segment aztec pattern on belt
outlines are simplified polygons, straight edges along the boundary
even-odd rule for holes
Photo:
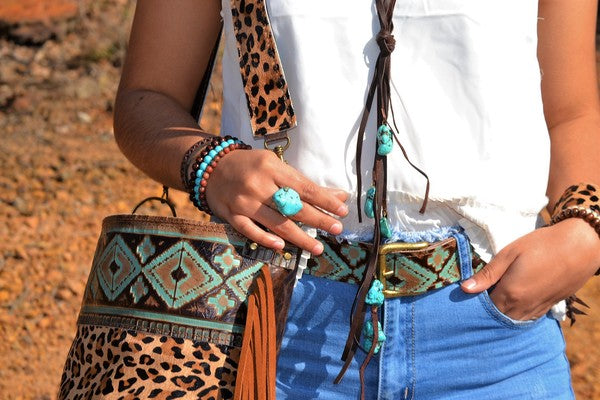
[[[396,253],[385,254],[387,270],[394,273],[382,280],[385,286],[384,291],[389,290],[393,291],[399,296],[419,295],[428,291],[440,288],[460,280],[461,276],[456,240],[452,237],[419,250],[407,250]],[[324,244],[324,251],[321,256],[310,258],[305,273],[320,277],[353,284],[359,284],[362,280],[366,261],[372,249],[371,244],[361,243],[350,243],[346,241],[339,242],[332,237],[321,237],[320,241]],[[484,265],[483,261],[472,251],[473,259],[473,269],[478,272]]]
[[[78,322],[79,324],[109,326],[220,344],[241,346],[241,335],[245,321],[245,302],[248,290],[256,274],[265,263],[293,270],[296,262],[296,254],[287,253],[287,257],[265,248],[250,249],[245,238],[222,225],[212,224],[201,225],[191,220],[187,229],[182,221],[174,224],[171,218],[135,216],[113,216],[105,219],[86,289]]]
[[[85,293],[78,323],[82,325],[101,325],[227,345],[240,346],[245,317],[245,298],[255,275],[265,263],[293,270],[300,251],[294,247],[280,253],[262,247],[250,248],[248,240],[225,224],[200,224],[195,221],[184,222],[166,217],[151,217],[136,215],[122,215],[105,218]],[[399,295],[417,295],[461,280],[456,243],[453,237],[420,250],[386,254],[387,269],[395,272],[384,280],[386,290],[393,290]],[[360,243],[337,242],[334,238],[320,238],[325,248],[323,255],[309,259],[305,273],[352,284],[360,284],[371,245]],[[484,264],[474,253],[473,268],[478,271]]]

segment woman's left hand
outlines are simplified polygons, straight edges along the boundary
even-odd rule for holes
[[[479,293],[497,284],[489,296],[499,310],[515,320],[529,320],[541,317],[555,304],[573,294],[583,286],[586,282],[600,268],[600,239],[592,227],[582,219],[570,218],[554,225],[536,230],[516,240],[503,249],[481,270],[461,285],[463,290],[468,293]]]

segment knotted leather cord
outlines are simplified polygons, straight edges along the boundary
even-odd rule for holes
[[[381,27],[376,39],[380,49],[380,53],[377,59],[373,78],[370,85],[359,128],[356,151],[357,175],[357,205],[359,222],[362,222],[362,170],[361,166],[363,141],[374,97],[376,90],[378,95],[378,116],[377,120],[378,126],[384,123],[388,123],[387,114],[391,109],[394,129],[391,129],[394,138],[408,163],[422,175],[426,178],[427,184],[423,203],[419,212],[423,214],[425,212],[429,194],[430,182],[426,173],[412,163],[397,136],[398,129],[396,123],[390,95],[390,56],[395,48],[395,39],[392,34],[393,26],[393,11],[396,0],[376,0],[376,6]],[[383,179],[387,180],[387,174]]]
[[[362,173],[361,162],[362,148],[366,127],[375,94],[377,92],[377,127],[388,123],[388,112],[391,108],[390,81],[390,56],[395,48],[395,40],[392,34],[393,26],[393,12],[396,0],[375,0],[380,26],[380,30],[376,38],[380,51],[376,61],[374,76],[369,89],[359,128],[356,151],[357,169],[357,203],[359,222],[362,222],[361,198],[362,188]],[[379,255],[375,250],[370,254],[365,271],[365,275],[354,300],[350,320],[350,329],[342,356],[344,364],[334,382],[339,383],[350,364],[359,345],[360,332],[366,312],[365,299],[368,291],[375,276]],[[381,242],[380,219],[387,217],[387,157],[376,153],[374,158],[373,175],[373,184],[375,188],[374,206],[375,210],[373,247],[377,249]],[[406,152],[396,135],[398,130],[392,110],[395,131],[390,129],[404,156],[411,166],[424,176],[427,180],[426,192],[420,213],[425,213],[429,192],[429,179],[427,175],[410,161]],[[361,399],[364,398],[364,371],[374,351],[378,334],[376,325],[374,327],[375,333],[372,346],[360,368],[361,390]],[[372,310],[372,320],[377,321],[377,312]]]
[[[234,31],[237,41],[240,60],[240,70],[245,90],[253,133],[255,137],[283,132],[295,125],[296,121],[276,46],[270,28],[270,24],[265,4],[266,0],[231,0]],[[369,116],[374,98],[377,92],[377,125],[387,124],[387,113],[391,107],[390,84],[390,56],[395,47],[395,40],[392,34],[393,26],[392,16],[396,0],[375,0],[379,20],[381,29],[376,38],[380,51],[376,61],[374,77],[370,85],[359,128],[356,153],[358,194],[357,199],[359,222],[362,222],[361,196],[362,192],[362,172],[361,165],[362,145]],[[374,278],[378,260],[378,253],[373,251],[368,260],[364,278],[355,297],[350,318],[350,330],[342,357],[345,362],[335,382],[339,383],[350,363],[359,345],[358,340],[366,311],[365,300],[366,295]],[[387,158],[376,153],[373,168],[373,184],[376,188],[374,201],[375,217],[373,246],[378,249],[381,241],[380,219],[387,216]],[[420,212],[424,214],[429,192],[429,180],[426,174],[410,161],[404,148],[396,136],[398,129],[394,121],[395,132],[390,129],[404,156],[412,167],[427,178],[427,187],[423,204]],[[272,68],[266,69],[254,62],[266,48]],[[266,115],[275,109],[282,110],[282,120],[272,122]],[[361,368],[361,387],[366,365],[372,356],[371,350]],[[270,99],[265,99],[260,92],[263,88],[267,89]],[[376,323],[374,343],[378,335]],[[269,91],[277,91],[275,97]],[[372,317],[377,322],[376,313]],[[268,104],[268,113],[264,112]],[[253,31],[254,24],[258,27]],[[274,103],[277,107],[271,108]]]
[[[359,374],[361,389],[361,399],[365,399],[365,394],[364,373],[369,362],[374,354],[377,347],[379,343],[379,333],[378,312],[376,306],[371,306],[371,321],[373,328],[373,337],[370,349],[369,350],[363,363],[360,368]]]

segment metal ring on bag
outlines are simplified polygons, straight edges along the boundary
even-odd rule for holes
[[[168,205],[171,211],[173,217],[177,217],[177,212],[176,214],[175,205],[171,201],[168,196],[168,187],[163,186],[163,193],[161,197],[154,196],[148,197],[144,199],[135,206],[131,213],[131,214],[135,214],[139,207],[140,207],[145,203],[151,201],[159,201],[163,204]]]

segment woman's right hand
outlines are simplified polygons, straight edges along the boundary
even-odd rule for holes
[[[206,187],[206,201],[215,215],[225,220],[243,235],[263,246],[275,249],[283,249],[286,240],[315,255],[321,254],[323,250],[322,244],[305,233],[294,221],[299,222],[336,235],[343,231],[342,223],[331,215],[342,217],[348,214],[348,206],[344,203],[349,195],[343,190],[322,187],[311,181],[289,165],[281,161],[271,150],[238,150],[225,155],[211,174]],[[303,203],[302,210],[289,219],[278,212],[271,197],[281,187],[289,187],[298,192]]]

